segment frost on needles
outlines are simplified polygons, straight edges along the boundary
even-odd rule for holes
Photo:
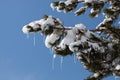
[[[64,56],[76,54],[77,59],[81,61],[85,69],[87,69],[92,72],[94,74],[86,78],[86,80],[100,80],[106,76],[107,76],[110,74],[112,74],[114,76],[120,76],[120,30],[119,26],[115,26],[114,23],[119,19],[120,11],[120,0],[65,0],[63,1],[57,1],[50,4],[52,8],[57,9],[57,11],[61,12],[62,11],[66,13],[66,12],[70,12],[74,10],[77,6],[79,4],[84,4],[84,6],[77,10],[75,13],[76,16],[80,15],[85,13],[88,8],[91,9],[89,14],[91,18],[99,16],[99,13],[101,13],[101,9],[102,10],[105,17],[103,21],[97,26],[96,25],[96,30],[88,30],[86,26],[85,25],[81,23],[76,25],[72,27],[64,27],[64,26],[61,20],[53,16],[51,16],[45,15],[42,19],[31,22],[23,27],[22,30],[25,34],[35,33],[37,32],[41,34],[46,36],[45,43],[46,47],[52,49],[56,55]],[[109,4],[109,6],[106,6],[104,5]],[[96,34],[96,32],[99,32],[99,34]],[[105,37],[101,36],[104,35]]]

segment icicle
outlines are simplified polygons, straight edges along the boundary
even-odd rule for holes
[[[54,54],[52,60],[52,68],[54,71],[54,61],[56,57],[56,54]]]
[[[62,72],[63,60],[63,56],[61,56],[60,64],[60,68]]]
[[[36,42],[35,36],[35,32],[34,35],[34,39],[33,37],[34,43],[34,47]]]
[[[74,53],[73,58],[74,56],[74,62],[76,65],[76,55]]]
[[[43,37],[43,42],[45,43],[46,36],[44,34]]]
[[[52,55],[54,53],[52,49],[50,48],[49,47],[50,55]]]
[[[29,39],[29,34],[27,34],[26,38]]]

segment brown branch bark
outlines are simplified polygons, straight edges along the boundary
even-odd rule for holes
[[[57,28],[55,29],[64,30],[71,30],[73,28],[69,28],[65,27],[63,28]],[[96,32],[100,31],[100,32],[104,30],[94,29],[96,30],[88,30],[92,32]]]

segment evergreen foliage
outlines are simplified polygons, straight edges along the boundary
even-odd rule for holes
[[[47,48],[52,48],[52,49],[57,55],[64,56],[76,54],[79,61],[80,60],[83,64],[84,68],[94,73],[90,76],[85,79],[86,80],[100,80],[107,76],[111,74],[115,76],[120,76],[120,27],[119,29],[120,26],[115,26],[114,23],[119,19],[120,11],[120,0],[65,0],[63,1],[59,1],[53,2],[51,3],[51,7],[56,9],[56,10],[60,12],[62,11],[66,13],[69,12],[73,11],[77,6],[79,4],[84,4],[84,6],[79,9],[75,12],[75,15],[78,16],[84,14],[88,8],[91,9],[90,16],[92,18],[96,17],[97,16],[102,12],[103,13],[105,17],[103,21],[97,26],[96,25],[96,30],[88,30],[85,28],[87,27],[82,24],[77,24],[73,27],[69,28],[64,27],[62,23],[58,18],[51,16],[46,15],[41,19],[30,23],[24,26],[22,30],[23,30],[24,33],[27,34],[35,32],[39,32],[44,35],[46,35],[46,37],[45,44]],[[107,37],[102,37],[101,34],[105,35]],[[98,35],[94,32],[99,32],[100,34]]]

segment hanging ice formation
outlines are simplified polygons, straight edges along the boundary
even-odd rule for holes
[[[63,56],[61,56],[60,63],[60,68],[62,72],[63,62]]]
[[[74,52],[73,54],[73,60],[76,65],[76,56]]]
[[[28,35],[27,33],[26,38],[29,39],[29,34]]]
[[[56,54],[53,54],[52,63],[52,68],[54,71],[55,62]]]
[[[36,41],[35,32],[34,35],[33,39],[34,47],[36,45]]]

